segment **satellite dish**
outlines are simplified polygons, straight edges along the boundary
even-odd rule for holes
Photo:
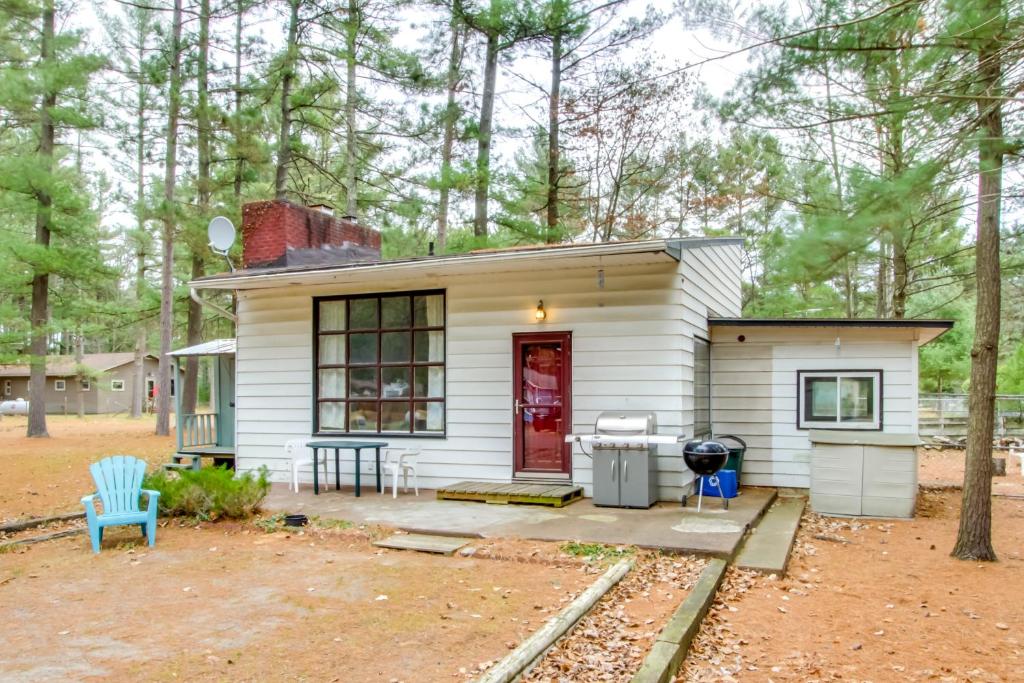
[[[216,216],[210,222],[208,228],[209,243],[212,249],[218,253],[225,255],[234,243],[236,234],[235,228],[231,221],[227,218],[222,216]]]

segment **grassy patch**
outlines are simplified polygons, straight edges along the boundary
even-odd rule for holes
[[[315,516],[309,519],[311,525],[321,529],[336,530],[341,530],[348,529],[353,527],[353,523],[347,520],[340,519],[324,518],[319,516]]]
[[[284,529],[284,513],[277,513],[267,517],[263,517],[259,518],[254,521],[255,526],[266,533],[273,533]]]
[[[631,547],[611,546],[598,543],[583,543],[576,541],[571,541],[561,545],[561,550],[567,554],[576,557],[584,557],[591,561],[597,561],[615,559],[631,555],[635,553],[635,548]]]
[[[256,512],[268,493],[270,486],[265,468],[261,468],[258,477],[249,472],[239,476],[223,467],[194,470],[181,470],[176,473],[169,473],[161,470],[145,478],[143,488],[160,491],[159,506],[161,515],[194,517],[205,522],[220,518],[239,519],[248,518]]]

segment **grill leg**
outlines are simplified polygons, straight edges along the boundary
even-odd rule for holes
[[[697,511],[699,513],[701,509],[703,492],[703,484],[704,480],[703,476],[700,476],[700,480]]]
[[[710,476],[709,480],[709,484],[713,487],[717,487],[723,505],[723,509],[728,509],[728,499],[724,496],[724,492],[721,485],[719,477],[715,474]]]

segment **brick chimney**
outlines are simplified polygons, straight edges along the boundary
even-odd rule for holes
[[[381,257],[381,236],[378,231],[359,225],[350,217],[335,217],[327,206],[306,207],[283,200],[271,200],[245,204],[242,208],[243,267],[247,269],[356,262],[380,261]]]

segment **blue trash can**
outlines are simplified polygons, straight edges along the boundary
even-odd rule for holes
[[[704,475],[699,478],[703,480],[703,496],[710,497],[735,498],[738,494],[738,482],[736,470],[732,470],[722,469],[717,474],[719,486],[713,486],[710,482],[711,475]],[[696,481],[694,488],[693,495],[695,495],[700,491],[701,481]]]

